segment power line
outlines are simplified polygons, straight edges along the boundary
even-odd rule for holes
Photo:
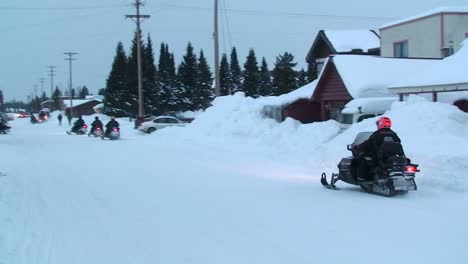
[[[4,6],[0,6],[0,11],[55,11],[76,10],[86,10],[107,9],[114,9],[127,7],[127,5],[109,5],[105,6],[84,6],[78,7],[80,6],[72,7],[20,7]]]
[[[307,13],[285,12],[270,12],[254,10],[230,9],[225,8],[220,10],[222,11],[241,14],[250,15],[278,16],[301,17],[318,17],[334,19],[340,19],[363,20],[392,20],[397,19],[392,17],[386,17],[364,16],[355,16],[337,15],[327,14]],[[207,7],[187,6],[171,4],[167,4],[163,6],[165,7],[179,9],[187,9],[203,11],[212,11],[212,9]]]

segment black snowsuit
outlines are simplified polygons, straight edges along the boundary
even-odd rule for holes
[[[373,180],[369,178],[368,167],[368,161],[366,161],[365,157],[370,157],[375,163],[377,160],[377,153],[381,146],[383,142],[391,141],[401,143],[401,141],[397,134],[389,128],[383,128],[374,132],[367,140],[360,144],[354,147],[353,153],[357,153],[357,157],[355,157],[358,164],[357,167],[357,177],[367,180]]]
[[[112,128],[119,128],[119,123],[115,120],[111,120],[106,124],[106,128],[105,135],[107,138],[112,130]]]
[[[76,132],[77,131],[82,127],[86,124],[85,123],[83,119],[81,118],[80,118],[76,121],[75,122],[72,128],[72,132]]]
[[[94,132],[94,130],[98,127],[102,129],[103,129],[103,124],[100,120],[96,120],[92,122],[91,127],[90,134]]]

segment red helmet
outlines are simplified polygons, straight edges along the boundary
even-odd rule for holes
[[[379,118],[376,122],[377,128],[379,129],[386,128],[390,128],[391,126],[391,122],[390,118],[382,116],[382,117]]]

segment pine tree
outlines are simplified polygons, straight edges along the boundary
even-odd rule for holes
[[[212,86],[213,79],[211,71],[207,61],[204,54],[202,49],[199,54],[198,62],[197,67],[197,82],[195,91],[195,95],[193,99],[194,101],[195,110],[207,108],[210,104],[214,97],[214,92]]]
[[[284,54],[277,57],[276,60],[275,66],[273,70],[273,84],[275,95],[279,95],[291,92],[292,91],[297,88],[296,73],[293,68],[298,64],[293,62],[294,58],[292,54],[285,52]]]
[[[184,94],[182,100],[186,104],[183,110],[195,110],[196,106],[195,105],[194,96],[195,98],[194,89],[196,88],[197,80],[197,57],[194,53],[191,43],[188,43],[186,50],[186,54],[183,56],[183,60],[179,66],[178,71],[178,81],[183,85],[184,89]]]
[[[226,54],[223,54],[222,57],[220,64],[219,72],[220,80],[220,95],[222,96],[229,95],[231,94],[232,84],[231,74],[228,60]]]
[[[313,81],[318,78],[317,70],[316,65],[315,63],[308,63],[307,74],[307,83],[309,83]]]
[[[268,96],[273,94],[271,72],[269,71],[267,63],[265,58],[263,56],[261,66],[259,74],[259,95],[262,96]]]
[[[105,94],[105,88],[101,88],[100,90],[99,88],[98,95],[104,96]]]
[[[106,107],[115,108],[126,109],[125,105],[122,104],[126,98],[128,92],[127,65],[128,64],[127,57],[125,53],[124,48],[121,42],[119,42],[116,49],[116,55],[115,55],[111,70],[106,82],[106,86],[104,92],[104,104]]]
[[[308,81],[308,77],[307,72],[303,69],[302,69],[298,72],[297,73],[297,87],[301,87],[309,83]]]
[[[61,109],[62,105],[60,98],[62,95],[62,93],[57,86],[53,93],[52,98],[53,102],[52,106],[53,106],[51,110],[57,110]]]
[[[141,53],[143,59],[143,51],[145,50],[145,46],[141,39],[137,40],[137,36],[136,31],[132,43],[131,52],[128,59],[127,76],[128,83],[127,84],[127,93],[123,96],[122,100],[123,104],[122,105],[122,109],[134,114],[137,115],[139,106],[138,97],[138,69],[137,62],[138,64],[137,55],[137,41],[140,41]],[[141,65],[144,66],[144,62],[142,62]],[[142,73],[144,70],[142,68]]]
[[[81,99],[85,99],[87,95],[88,97],[89,93],[89,89],[85,86],[83,86],[80,90],[79,94],[79,98]]]
[[[231,88],[231,94],[234,94],[235,92],[242,91],[242,85],[243,81],[242,76],[243,78],[242,73],[239,61],[238,60],[237,52],[235,47],[233,47],[230,56],[230,67],[231,83],[232,81]]]
[[[259,74],[258,65],[255,53],[253,49],[249,49],[249,55],[247,56],[246,61],[244,64],[244,75],[243,90],[246,96],[254,97],[254,98],[259,96],[258,92],[259,82]]]
[[[155,65],[154,52],[153,53],[152,41],[150,36],[148,33],[147,42],[142,52],[143,62],[143,71],[142,75],[143,79],[143,88],[145,113],[151,114],[160,112],[159,108],[161,107],[160,102],[160,89],[159,84],[157,81],[157,69]]]

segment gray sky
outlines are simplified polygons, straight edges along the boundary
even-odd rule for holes
[[[41,91],[40,78],[45,78],[44,91],[50,95],[50,81],[47,65],[57,66],[53,84],[68,90],[69,69],[64,53],[70,51],[79,53],[73,63],[73,87],[85,85],[94,93],[105,86],[106,79],[109,72],[118,41],[122,41],[128,52],[135,27],[133,21],[123,18],[127,14],[134,14],[136,10],[131,6],[132,0],[40,0],[18,0],[12,1],[0,0],[0,34],[2,38],[0,49],[0,88],[3,92],[6,100],[26,100],[28,95],[33,95],[34,85],[38,85],[38,96]],[[390,21],[415,15],[440,6],[467,6],[466,0],[394,0],[390,1],[358,0],[351,1],[335,0],[320,1],[304,0],[219,0],[222,11],[220,15],[221,52],[229,52],[232,46],[237,46],[239,58],[243,64],[249,48],[254,48],[259,61],[264,55],[271,69],[277,55],[286,51],[293,53],[300,67],[305,67],[305,57],[318,29],[378,29],[381,25]],[[213,51],[213,0],[146,0],[141,12],[152,16],[142,24],[143,34],[151,33],[157,60],[160,42],[167,42],[178,63],[185,52],[186,42],[191,41],[198,53],[202,48],[212,65]]]

